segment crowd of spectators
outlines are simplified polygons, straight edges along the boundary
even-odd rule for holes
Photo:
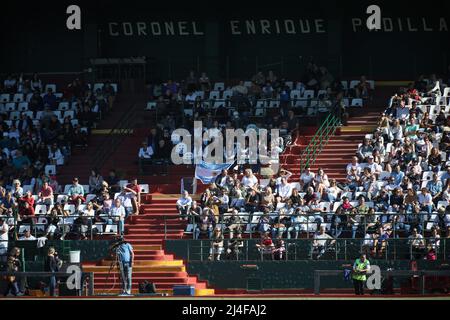
[[[154,83],[149,86],[149,96],[151,108],[156,111],[157,124],[151,128],[147,141],[143,141],[138,153],[141,172],[147,164],[162,164],[167,165],[171,150],[178,142],[171,139],[172,132],[177,128],[187,129],[194,135],[193,121],[201,121],[203,130],[211,129],[224,134],[226,129],[252,128],[279,129],[285,146],[288,143],[292,132],[298,129],[302,121],[309,121],[307,116],[328,115],[331,111],[336,112],[344,124],[348,116],[346,109],[350,104],[348,97],[354,97],[361,101],[370,97],[373,90],[373,84],[363,76],[359,80],[351,81],[350,88],[347,82],[331,75],[326,68],[311,62],[305,67],[305,72],[300,81],[292,81],[279,77],[271,70],[266,74],[259,72],[248,81],[237,80],[226,85],[224,82],[212,83],[206,73],[196,76],[192,70],[187,78],[179,83],[172,80],[162,83]]]
[[[214,240],[217,234],[214,230],[222,229],[217,239],[221,240],[227,232],[234,243],[246,233],[259,234],[261,239],[260,251],[280,252],[284,246],[283,239],[313,237],[311,257],[320,257],[341,238],[360,239],[362,248],[373,256],[384,256],[388,239],[395,238],[406,239],[413,250],[411,257],[435,259],[440,249],[440,237],[450,237],[450,165],[448,161],[450,137],[449,98],[443,96],[444,85],[432,75],[427,81],[422,77],[407,88],[402,88],[392,97],[386,110],[381,114],[379,125],[373,134],[368,134],[358,147],[351,163],[342,169],[347,171],[346,181],[336,181],[327,177],[326,168],[313,172],[307,167],[301,174],[299,181],[292,181],[290,172],[282,170],[270,179],[260,179],[248,168],[242,178],[237,172],[222,171],[196,202],[186,193],[178,200],[177,207],[182,219],[188,219],[194,239],[205,237]],[[212,247],[211,259],[224,250],[222,240],[222,250]]]
[[[74,177],[72,185],[61,186],[58,182],[58,166],[67,165],[74,147],[85,148],[92,128],[106,115],[113,106],[117,87],[109,82],[99,84],[89,85],[77,78],[66,86],[61,86],[57,92],[57,85],[43,82],[38,74],[31,75],[7,75],[0,83],[0,217],[1,233],[0,254],[4,254],[10,240],[30,240],[42,237],[50,239],[86,239],[91,231],[100,232],[109,231],[94,223],[102,223],[106,225],[116,225],[118,229],[111,228],[111,232],[123,232],[123,222],[126,215],[139,213],[139,187],[136,181],[121,187],[113,169],[107,178],[103,179],[94,169],[87,185],[79,184],[78,179]]]

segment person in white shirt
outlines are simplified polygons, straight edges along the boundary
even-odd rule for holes
[[[245,172],[244,177],[243,177],[241,182],[244,187],[248,188],[252,188],[256,187],[258,183],[258,179],[256,177],[253,173],[251,169],[246,169]]]
[[[19,238],[20,241],[32,241],[37,239],[32,235],[31,236],[31,232],[30,229],[26,229],[22,237]]]
[[[8,240],[9,240],[8,236],[9,228],[4,219],[0,217],[0,256],[5,255],[6,255],[8,248]]]
[[[374,158],[371,154],[368,158],[368,162],[367,166],[371,171],[371,173],[377,176],[382,172],[382,168],[381,165],[380,165],[375,162],[374,163]]]
[[[400,124],[400,120],[396,119],[393,124],[394,125],[389,128],[388,137],[389,135],[389,141],[398,140],[402,141],[403,139],[403,128]]]
[[[119,232],[122,236],[123,235],[124,231],[124,222],[126,214],[125,209],[122,205],[120,199],[115,199],[114,204],[109,213],[110,218],[108,222],[108,224],[118,223]]]
[[[95,215],[95,209],[94,211],[92,202],[89,202],[86,206],[85,210],[83,212],[83,216],[88,217],[94,217]]]
[[[281,178],[281,183],[278,187],[278,192],[277,190],[278,196],[277,198],[278,202],[284,202],[288,200],[291,197],[292,193],[292,186],[288,183],[286,178],[285,177]]]
[[[301,174],[300,179],[300,185],[304,193],[313,182],[315,175],[313,172],[311,172],[309,167],[306,167],[303,173]]]
[[[142,144],[142,146],[139,150],[138,156],[139,160],[139,169],[141,173],[142,173],[144,169],[143,166],[145,164],[151,164],[152,161],[151,161],[153,154],[154,156],[154,151],[152,147],[148,145],[148,144],[145,140]]]
[[[425,187],[421,189],[421,193],[418,196],[418,201],[422,211],[426,211],[429,214],[431,214],[433,209],[433,200],[431,195],[426,187]],[[423,218],[423,216],[421,216],[421,221]]]
[[[188,191],[186,190],[184,190],[181,196],[177,201],[176,205],[180,215],[180,219],[183,220],[187,220],[188,218],[187,214],[192,204],[192,199],[189,195]]]
[[[138,157],[142,159],[142,158],[147,159],[151,159],[152,155],[153,157],[154,152],[151,146],[148,145],[147,142],[144,141],[142,144],[142,146],[139,151]]]
[[[49,152],[49,160],[50,160],[52,164],[60,165],[64,165],[64,157],[62,153],[59,148],[58,148],[56,143],[54,143],[50,149]]]
[[[359,176],[361,172],[361,168],[358,162],[358,157],[354,156],[352,158],[352,162],[348,164],[346,168],[347,174],[350,174],[352,169],[356,169],[356,172]]]

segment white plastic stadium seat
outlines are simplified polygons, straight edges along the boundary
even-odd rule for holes
[[[66,111],[65,111],[62,117],[63,119],[67,117],[70,117],[70,119],[74,119],[75,118],[75,114],[73,110],[68,110]]]
[[[142,184],[140,185],[141,189],[141,193],[149,193],[149,185],[147,184]]]
[[[271,100],[269,104],[269,108],[278,108],[279,104],[279,100]]]
[[[5,104],[4,107],[5,111],[10,112],[15,111],[16,109],[16,104],[13,102],[9,102]]]
[[[23,111],[28,111],[28,102],[20,102],[17,107],[18,111],[25,112]]]
[[[1,94],[0,97],[0,102],[5,103],[9,102],[10,100],[10,95],[8,94]]]
[[[351,81],[350,82],[350,87],[348,88],[353,89],[359,84],[360,81],[358,80],[353,80]]]
[[[354,98],[353,100],[352,98],[351,106],[354,107],[362,107],[363,105],[363,100],[359,98]]]
[[[118,226],[116,225],[106,225],[105,230],[104,234],[105,233],[114,234],[117,234],[118,230]]]
[[[33,192],[33,186],[31,185],[23,185],[22,188],[23,188],[23,192],[24,194],[28,192],[29,191]]]
[[[156,107],[156,102],[154,101],[150,101],[152,102],[148,102],[147,105],[146,110],[154,110]]]
[[[48,89],[52,89],[52,92],[55,93],[56,93],[56,84],[47,84],[45,87],[45,92],[49,91],[48,90]]]
[[[75,205],[71,204],[65,204],[63,209],[65,210],[63,211],[68,211],[70,215],[71,215],[75,214],[76,210],[75,209]]]
[[[220,95],[220,93],[221,92],[217,91],[214,90],[210,92],[209,97],[210,100],[215,100],[219,99]]]
[[[425,181],[431,181],[433,177],[433,172],[431,171],[425,171],[424,173],[423,171],[422,180]]]
[[[67,184],[66,186],[65,184],[64,190],[64,194],[66,194],[66,196],[71,186],[71,184]]]
[[[15,95],[14,93],[13,101],[17,103],[22,102],[24,101],[24,97],[23,93],[16,93]]]
[[[122,188],[128,184],[129,183],[128,180],[120,180],[119,183],[120,188]]]
[[[225,87],[224,83],[222,82],[216,82],[214,85],[214,91],[223,91]]]
[[[231,90],[225,90],[223,93],[223,99],[230,100],[233,95],[233,91]]]
[[[46,165],[45,168],[45,174],[48,175],[55,175],[56,173],[56,166],[54,165]]]
[[[69,103],[67,102],[60,102],[58,106],[58,110],[62,111],[69,110]]]
[[[303,98],[308,99],[314,98],[314,91],[312,90],[305,90],[303,94]]]
[[[94,194],[87,194],[86,199],[86,203],[88,203],[92,200],[96,198],[96,195]]]
[[[290,93],[290,98],[293,99],[300,99],[301,95],[301,94],[300,90],[292,90]]]
[[[12,121],[19,120],[20,118],[20,112],[16,111],[14,111],[10,113],[10,118],[8,118]]]
[[[102,90],[101,89],[103,88],[104,84],[102,83],[95,83],[93,87],[93,92],[95,93],[97,90],[98,89]]]
[[[256,110],[255,108],[255,116],[258,117],[263,117],[265,114],[265,109],[261,108],[257,108]]]
[[[66,195],[61,195],[61,194],[57,196],[57,198],[56,202],[61,204],[63,202],[67,202],[68,200],[68,196]]]
[[[47,209],[46,205],[36,205],[35,210],[35,214],[42,215],[48,214],[47,213]]]

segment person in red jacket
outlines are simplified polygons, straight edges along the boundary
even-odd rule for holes
[[[21,221],[22,225],[24,223],[33,225],[34,221],[33,218],[35,214],[34,207],[34,202],[35,202],[33,197],[31,191],[28,191],[23,197],[19,198],[19,214]]]

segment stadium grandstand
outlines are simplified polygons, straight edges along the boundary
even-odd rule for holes
[[[53,36],[70,49],[66,56],[53,54],[54,63],[47,61],[35,41],[23,35],[25,41],[12,46],[13,58],[2,52],[0,80],[0,296],[10,299],[70,297],[75,298],[136,297],[267,298],[349,297],[374,294],[391,298],[432,296],[447,299],[450,285],[450,72],[447,47],[441,43],[442,56],[425,63],[416,59],[422,52],[412,48],[411,68],[406,70],[394,53],[389,65],[375,47],[385,43],[369,33],[359,34],[357,24],[342,12],[342,21],[330,21],[330,25],[343,25],[339,32],[323,22],[312,4],[304,5],[312,17],[299,20],[231,20],[225,28],[218,17],[189,20],[180,13],[166,21],[131,21],[136,8],[125,9],[131,22],[119,20],[122,10],[111,3],[100,23],[94,16],[100,9],[90,4],[84,34],[55,27]],[[280,54],[243,55],[250,35],[255,34],[255,50],[267,47],[261,36],[275,47],[280,36]],[[347,48],[352,36],[377,50],[365,60]],[[286,38],[294,32],[305,33],[306,25],[312,38],[306,37],[307,45],[289,48]],[[407,25],[442,35],[432,21],[438,18],[440,29],[445,21],[431,14],[423,25]],[[43,38],[58,21],[45,24],[26,13]],[[26,60],[24,42],[37,48],[36,56]],[[311,49],[317,44],[327,42],[329,53]],[[186,54],[166,55],[165,48],[175,52],[185,45]],[[274,36],[281,22],[284,34]],[[215,52],[229,44],[226,54]],[[204,55],[197,52],[197,45],[206,51]],[[408,47],[408,38],[398,46]],[[341,31],[341,40],[332,40]],[[161,43],[150,37],[161,36]]]

